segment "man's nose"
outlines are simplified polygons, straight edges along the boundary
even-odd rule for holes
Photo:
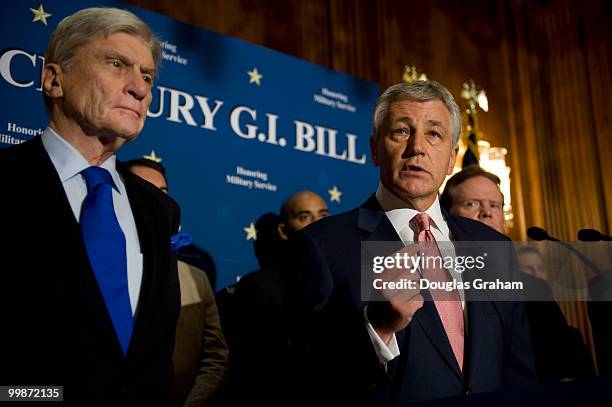
[[[492,210],[490,206],[485,204],[481,204],[480,209],[480,217],[484,219],[493,217],[492,216]]]
[[[418,129],[411,129],[410,135],[408,138],[406,148],[406,153],[408,157],[416,155],[420,155],[423,154],[424,150],[425,136],[424,132]]]
[[[140,101],[146,97],[150,89],[150,85],[145,80],[142,73],[136,70],[130,72],[128,80],[126,86],[127,93],[134,97],[136,99]]]

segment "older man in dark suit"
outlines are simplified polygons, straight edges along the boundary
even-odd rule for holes
[[[109,8],[92,8],[82,10],[62,20],[51,36],[42,77],[42,91],[51,121],[42,136],[0,152],[0,170],[4,194],[0,206],[4,220],[1,236],[2,257],[1,308],[3,324],[1,384],[64,386],[64,401],[76,405],[167,405],[171,383],[171,361],[176,323],[180,305],[176,261],[170,250],[170,238],[179,226],[179,207],[166,194],[131,173],[116,160],[115,151],[141,133],[152,96],[151,89],[161,57],[160,44],[147,25],[130,12]]]
[[[371,148],[373,164],[380,166],[380,183],[375,194],[357,209],[323,219],[298,232],[293,240],[294,267],[289,276],[289,316],[291,327],[291,344],[299,364],[296,371],[307,395],[315,399],[322,397],[375,405],[409,402],[496,390],[507,386],[531,383],[535,379],[532,355],[523,303],[487,300],[473,301],[457,288],[441,296],[434,290],[419,290],[420,285],[401,291],[398,297],[382,291],[383,301],[369,301],[363,295],[360,246],[362,242],[387,242],[396,247],[404,241],[409,252],[413,241],[439,254],[458,245],[440,242],[477,241],[508,241],[504,236],[479,222],[450,215],[439,206],[438,190],[444,179],[453,169],[460,130],[460,112],[451,94],[437,82],[424,81],[392,86],[378,98],[374,112]],[[435,266],[422,269],[422,279],[447,282],[453,279],[448,270]],[[508,245],[507,258],[511,273],[515,273],[515,258]],[[413,273],[408,279],[419,281],[419,274]]]

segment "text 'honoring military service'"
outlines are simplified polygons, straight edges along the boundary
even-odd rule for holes
[[[248,169],[241,166],[235,166],[235,174],[226,174],[226,183],[250,189],[257,189],[272,192],[276,192],[278,189],[277,185],[268,182],[268,173],[257,170]]]

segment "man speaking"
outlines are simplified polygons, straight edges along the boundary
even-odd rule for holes
[[[3,196],[0,205],[3,221],[1,244],[2,251],[1,312],[4,325],[0,385],[64,386],[64,402],[77,405],[167,405],[170,386],[174,332],[180,305],[176,261],[170,250],[170,238],[179,226],[179,208],[168,196],[123,168],[116,160],[116,151],[139,134],[142,129],[152,97],[151,90],[161,57],[160,43],[146,24],[130,12],[112,8],[88,8],[63,19],[51,35],[42,76],[42,90],[50,121],[42,135],[20,145],[0,151]]]
[[[453,169],[461,126],[459,109],[451,94],[436,81],[419,81],[408,84],[404,83],[389,87],[377,100],[374,111],[371,150],[373,163],[380,167],[380,182],[376,193],[357,209],[321,220],[297,233],[293,242],[294,269],[289,275],[289,312],[293,350],[300,365],[296,370],[309,396],[352,401],[361,404],[384,405],[463,395],[500,389],[507,386],[530,383],[535,380],[532,354],[522,302],[467,301],[456,288],[439,297],[429,290],[409,289],[402,292],[401,298],[388,297],[388,301],[367,302],[361,297],[360,248],[362,242],[402,242],[428,243],[428,247],[439,256],[442,241],[503,241],[507,238],[479,222],[450,215],[439,206],[438,190],[445,178]],[[423,278],[443,283],[450,280],[449,272],[441,267],[422,270]]]

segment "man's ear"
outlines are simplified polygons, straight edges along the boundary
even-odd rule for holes
[[[63,75],[64,74],[63,70],[59,64],[51,63],[45,65],[43,69],[42,76],[42,88],[45,95],[50,98],[59,98],[63,96],[63,89],[62,85]]]
[[[452,148],[450,156],[447,171],[447,175],[451,175],[453,172],[459,147],[458,144],[453,148]]]
[[[278,233],[282,240],[288,240],[288,236],[286,227],[285,223],[282,223],[282,222],[278,224],[277,229]]]
[[[378,148],[377,141],[378,137],[374,134],[370,137],[370,146],[372,158],[372,162],[374,166],[378,166],[380,162],[379,160],[378,153]]]

